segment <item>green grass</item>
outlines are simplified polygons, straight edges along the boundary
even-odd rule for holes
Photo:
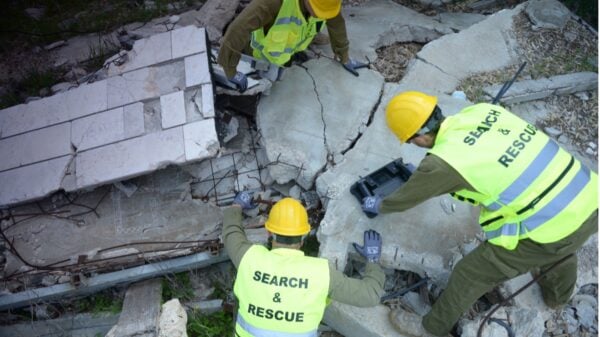
[[[106,293],[102,292],[89,297],[78,300],[74,303],[74,307],[77,312],[90,312],[93,314],[105,313],[106,312],[115,314],[121,312],[123,303],[122,299],[117,298],[111,293]]]
[[[181,302],[190,300],[194,298],[194,290],[191,282],[190,277],[188,272],[183,272],[170,276],[166,276],[162,281],[162,297],[163,303],[171,299],[176,298],[180,300]]]
[[[194,311],[188,316],[187,331],[189,337],[219,337],[232,335],[234,328],[233,318],[231,314],[220,311],[209,315],[207,315],[197,311]]]

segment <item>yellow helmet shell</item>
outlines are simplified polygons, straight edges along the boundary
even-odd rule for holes
[[[437,102],[437,97],[428,95],[421,92],[413,91],[408,91],[400,94],[391,99],[386,108],[386,118],[387,124],[390,129],[397,137],[401,142],[405,142],[417,133],[423,126],[433,112]]]
[[[322,19],[326,19],[324,20],[330,19],[338,15],[341,9],[341,5],[342,1],[340,0],[309,0],[310,5],[317,18]]]
[[[300,202],[292,198],[284,198],[276,203],[272,208],[265,224],[265,227],[269,232],[285,236],[299,236],[307,234],[311,228],[308,222],[308,216],[306,211]]]

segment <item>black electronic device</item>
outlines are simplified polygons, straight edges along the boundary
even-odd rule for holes
[[[411,171],[403,161],[401,157],[398,159],[393,161],[362,178],[361,178],[351,186],[350,191],[357,199],[361,205],[364,198],[368,196],[378,195],[384,197],[391,194],[406,182],[409,178],[411,174]],[[366,212],[365,213],[370,219],[377,215]]]

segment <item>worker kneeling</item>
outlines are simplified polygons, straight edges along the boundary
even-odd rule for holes
[[[223,239],[227,253],[238,270],[234,290],[238,305],[235,330],[237,336],[318,336],[317,329],[323,316],[328,298],[352,305],[363,307],[374,306],[378,304],[383,291],[385,276],[378,263],[381,252],[381,236],[371,229],[364,233],[364,246],[354,245],[358,252],[367,259],[365,275],[362,280],[348,278],[331,266],[326,259],[305,256],[300,249],[303,243],[303,238],[310,230],[307,212],[297,199],[285,198],[274,204],[264,227],[273,235],[272,251],[261,245],[252,244],[247,239],[242,226],[242,209],[253,209],[252,197],[246,192],[240,192],[234,200],[234,205],[224,210]]]

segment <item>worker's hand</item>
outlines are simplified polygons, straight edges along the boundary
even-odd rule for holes
[[[380,214],[379,213],[379,209],[382,202],[382,197],[378,195],[373,195],[375,196],[370,196],[363,198],[362,209],[364,212],[369,213],[376,215]]]
[[[368,230],[364,232],[364,244],[365,245],[361,246],[356,243],[353,243],[354,248],[356,249],[359,254],[366,258],[369,262],[378,263],[381,255],[382,240],[380,234],[374,230]]]
[[[246,75],[238,71],[233,77],[229,79],[229,81],[235,84],[237,88],[240,92],[244,92],[247,88],[248,84],[248,80]]]
[[[237,194],[234,199],[233,202],[239,205],[245,210],[251,209],[256,207],[257,205],[252,203],[252,197],[250,193],[245,191],[242,191]]]
[[[350,58],[347,63],[343,64],[344,68],[355,76],[359,77],[359,74],[356,69],[364,68],[368,67],[368,64],[357,61]]]

